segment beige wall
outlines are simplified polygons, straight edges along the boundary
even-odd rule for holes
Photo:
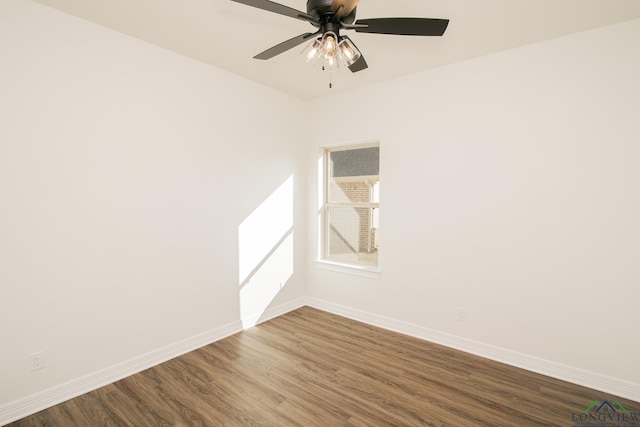
[[[311,102],[310,117],[323,113],[328,122],[334,122],[348,109],[350,125],[341,131],[339,141],[321,133],[311,135],[309,211],[317,210],[317,160],[322,154],[321,147],[379,140],[381,156],[380,274],[376,279],[328,270],[318,263],[309,263],[309,295],[322,307],[428,338],[439,337],[445,343],[593,386],[606,387],[640,400],[640,342],[633,337],[640,322],[640,192],[640,84],[640,57],[636,44],[640,37],[640,21],[636,20],[468,61]],[[467,309],[468,321],[458,322],[458,307]],[[310,234],[309,251],[316,254],[317,238]],[[310,215],[309,230],[317,229],[316,215]],[[344,104],[340,111],[329,107]]]
[[[0,425],[7,410],[48,402],[96,384],[95,378],[113,379],[113,365],[120,376],[155,360],[158,350],[170,346],[164,355],[236,328],[241,318],[259,319],[264,310],[294,301],[304,295],[304,201],[305,181],[302,115],[298,100],[233,75],[29,1],[2,0],[0,10]],[[280,236],[260,234],[261,242],[239,240],[241,224],[272,224],[272,216],[281,221]],[[45,351],[46,368],[31,373],[27,355],[38,350]],[[285,268],[272,268],[274,258]],[[284,126],[279,118],[290,117]]]

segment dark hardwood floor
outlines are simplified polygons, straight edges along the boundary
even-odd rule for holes
[[[585,409],[593,401],[618,401],[628,410],[640,411],[640,404],[616,397],[357,322],[310,308],[305,307],[135,375],[13,423],[12,427],[37,426],[399,426],[573,426],[572,415]]]

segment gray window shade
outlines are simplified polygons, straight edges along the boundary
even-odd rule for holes
[[[375,176],[379,175],[379,147],[370,147],[366,148],[341,151],[335,151],[330,153],[330,160],[332,164],[332,177],[339,177],[368,176]]]

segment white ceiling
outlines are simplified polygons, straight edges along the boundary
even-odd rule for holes
[[[328,89],[329,73],[307,64],[300,54],[303,45],[267,61],[251,59],[254,55],[276,44],[305,32],[314,32],[314,27],[305,22],[257,9],[227,0],[35,0],[104,26],[212,65],[304,99],[319,97],[483,55],[598,27],[640,18],[640,0],[360,0],[357,18],[396,17],[400,16],[415,17],[446,18],[451,20],[444,37],[408,37],[347,32],[365,56],[370,68],[356,74],[343,67],[332,74],[333,89]],[[280,3],[306,12],[306,0],[279,0]]]

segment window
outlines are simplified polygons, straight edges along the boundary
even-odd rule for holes
[[[324,185],[323,230],[323,260],[344,264],[378,269],[379,229],[379,146],[371,144],[366,146],[334,148],[325,150],[324,161]]]

